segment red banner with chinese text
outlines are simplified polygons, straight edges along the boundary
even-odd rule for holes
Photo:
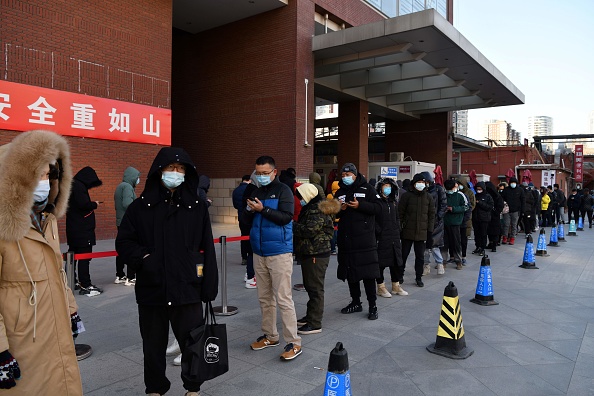
[[[37,129],[44,129],[54,131],[62,135],[121,141],[166,145],[171,145],[171,110],[126,102],[21,84],[0,80],[0,129],[22,131]]]
[[[574,169],[574,177],[576,182],[581,183],[583,182],[583,145],[577,145],[575,146]]]

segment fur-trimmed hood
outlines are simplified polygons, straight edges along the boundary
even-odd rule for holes
[[[19,134],[11,143],[0,147],[0,240],[19,240],[23,238],[31,226],[30,211],[34,203],[33,194],[38,184],[42,169],[45,165],[54,164],[59,167],[59,177],[57,181],[50,182],[51,188],[48,205],[54,204],[53,214],[57,217],[63,216],[67,208],[72,179],[69,145],[64,137],[49,131],[36,130]]]
[[[336,199],[323,199],[319,202],[318,206],[321,212],[326,215],[335,215],[339,213],[341,209],[341,202]]]

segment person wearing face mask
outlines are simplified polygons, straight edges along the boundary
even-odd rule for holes
[[[380,266],[380,277],[376,279],[377,285],[377,294],[386,298],[390,298],[392,294],[405,296],[409,294],[402,288],[403,278],[403,273],[402,250],[400,236],[400,223],[398,215],[398,204],[395,197],[397,189],[397,185],[392,178],[387,177],[385,178],[380,178],[376,186],[376,190],[381,199],[382,212],[380,216],[375,216],[375,230],[376,234],[378,255]],[[386,267],[389,267],[391,282],[391,294],[387,289],[384,282],[384,272]]]
[[[192,361],[192,353],[187,350],[186,342],[191,331],[204,324],[202,303],[212,302],[218,294],[218,271],[210,219],[206,202],[197,197],[199,174],[186,150],[175,147],[164,147],[157,154],[147,175],[144,189],[139,198],[132,202],[125,213],[119,228],[116,243],[116,251],[136,272],[135,294],[138,307],[140,333],[142,338],[144,357],[144,380],[147,394],[161,395],[166,393],[172,385],[166,376],[166,352],[170,325],[181,349],[182,363],[181,377],[187,396],[198,396],[202,383],[194,380],[189,371]]]
[[[116,225],[119,229],[120,224],[128,206],[136,199],[135,187],[140,183],[140,172],[133,167],[130,166],[125,169],[122,182],[117,186],[114,195],[114,200],[116,215]],[[116,278],[114,282],[116,284],[123,284],[127,286],[135,286],[135,274],[131,266],[127,266],[127,277],[124,273],[124,269],[125,263],[120,256],[116,256]]]
[[[460,232],[461,256],[462,267],[466,265],[466,258],[468,241],[472,228],[472,213],[476,205],[476,199],[474,193],[465,179],[460,180],[454,180],[455,184],[455,191],[462,196],[465,202],[465,210],[462,223],[461,223],[459,228]],[[448,263],[455,263],[455,258],[451,255],[447,262]]]
[[[82,386],[73,337],[85,330],[78,315],[76,301],[66,282],[60,245],[57,219],[65,214],[72,183],[70,152],[66,139],[54,133],[46,131],[22,132],[8,144],[0,147],[0,241],[0,395],[82,395]]]
[[[517,228],[520,214],[524,213],[525,200],[524,191],[518,184],[518,179],[512,176],[508,187],[506,187],[502,193],[502,197],[508,205],[509,209],[508,216],[504,216],[504,233],[502,237],[502,244],[508,244],[513,245],[515,242],[515,238],[517,234]]]
[[[100,201],[92,201],[88,190],[102,186],[102,182],[98,177],[96,172],[93,168],[86,166],[79,171],[74,177],[66,217],[66,232],[68,249],[76,254],[81,253],[91,253],[93,247],[96,243],[95,228],[96,224],[95,215],[95,210],[103,203]],[[76,287],[80,288],[79,294],[91,297],[101,294],[103,290],[92,283],[90,273],[89,266],[91,259],[82,259],[75,262],[75,279],[78,272],[78,281]]]
[[[578,221],[580,214],[579,212],[581,204],[581,195],[578,194],[577,188],[573,188],[571,194],[567,197],[568,217],[568,221],[575,220],[576,226],[577,226]]]
[[[379,276],[379,267],[375,229],[375,217],[381,214],[381,207],[378,196],[374,188],[369,184],[364,176],[358,172],[356,166],[352,163],[346,163],[340,168],[341,180],[335,196],[341,203],[341,211],[336,215],[339,219],[337,240],[338,244],[338,261],[337,278],[348,283],[351,302],[341,310],[342,315],[362,312],[361,293],[360,284],[362,280],[369,307],[368,320],[376,320],[378,316],[376,301],[376,280]]]
[[[444,188],[446,189],[447,203],[446,213],[444,217],[444,222],[446,238],[448,241],[448,248],[450,257],[453,257],[453,261],[456,265],[456,270],[462,270],[462,251],[460,226],[463,222],[464,218],[464,214],[468,206],[464,197],[458,190],[456,181],[450,179],[444,182]]]
[[[429,231],[427,236],[426,249],[424,255],[424,267],[423,276],[430,274],[430,270],[431,256],[433,256],[436,264],[437,274],[442,275],[445,273],[441,249],[444,245],[444,229],[443,220],[446,210],[447,202],[445,189],[434,181],[433,175],[429,171],[420,172],[427,182],[427,192],[432,196],[435,207],[435,220],[434,229]]]
[[[333,218],[340,210],[340,202],[335,199],[328,199],[319,196],[319,191],[315,185],[310,183],[304,183],[297,187],[296,195],[300,200],[302,208],[297,222],[293,223],[294,247],[295,255],[301,266],[304,286],[309,298],[306,315],[297,321],[298,329],[298,334],[313,334],[322,332],[322,321],[324,309],[324,283],[326,271],[330,260],[331,242],[334,233]]]
[[[486,186],[484,182],[478,182],[475,187],[476,195],[476,205],[472,217],[476,248],[472,253],[481,256],[485,256],[485,249],[487,245],[487,231],[488,225],[491,220],[492,213],[494,206],[493,198],[486,192]]]
[[[264,334],[249,346],[255,351],[280,345],[280,339],[276,322],[277,306],[279,307],[283,329],[283,337],[286,344],[280,356],[280,360],[289,361],[302,354],[301,339],[297,332],[297,319],[292,295],[291,280],[293,269],[293,232],[294,196],[289,186],[279,181],[275,160],[269,156],[262,156],[256,159],[255,169],[256,177],[260,187],[252,192],[242,216],[245,223],[251,224],[250,238],[253,254],[255,275],[258,281],[257,290],[262,315],[261,328]]]
[[[424,254],[427,237],[434,229],[436,211],[432,196],[426,191],[426,181],[421,174],[415,174],[413,178],[409,189],[400,199],[398,207],[399,218],[401,223],[401,228],[403,273],[407,259],[412,247],[414,247],[415,257],[415,280],[418,287],[423,287],[424,283],[422,281],[424,261]]]

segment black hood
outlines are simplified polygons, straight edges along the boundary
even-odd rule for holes
[[[475,192],[476,190],[476,189],[480,187],[481,188],[483,192],[487,192],[485,183],[481,181],[482,182],[478,182],[474,187],[475,187]]]
[[[102,185],[102,181],[98,177],[95,170],[87,165],[79,171],[74,177],[74,179],[79,181],[84,184],[87,189],[98,187]]]
[[[383,184],[390,184],[391,186],[391,192],[389,196],[387,196],[395,200],[396,193],[398,190],[398,186],[394,179],[387,177],[383,178],[379,178],[375,186],[376,192],[381,196],[379,197],[383,197],[382,188]]]
[[[184,149],[175,147],[164,147],[159,151],[152,164],[147,177],[145,188],[142,195],[151,195],[151,193],[158,192],[161,185],[161,169],[170,164],[177,162],[184,164],[186,167],[184,182],[180,185],[179,189],[185,191],[193,197],[197,197],[198,179],[196,168],[189,155]]]

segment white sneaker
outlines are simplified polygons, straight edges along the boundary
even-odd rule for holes
[[[249,289],[253,289],[257,288],[256,279],[254,275],[254,278],[250,279],[247,279],[245,283],[245,288]]]
[[[429,264],[425,264],[424,267],[422,275],[424,276],[429,275],[430,275],[430,266]]]
[[[114,284],[120,284],[124,283],[125,284],[128,280],[129,279],[125,276],[121,277],[116,276],[116,278],[114,282]]]
[[[166,355],[176,355],[181,353],[181,351],[177,340],[175,339],[174,339],[171,345],[167,347],[166,351]]]
[[[135,286],[136,280],[135,278],[131,279],[126,280],[125,285],[126,286]]]
[[[181,352],[173,361],[173,365],[176,366],[181,366],[182,356]]]
[[[244,275],[244,282],[247,282],[248,279],[247,274],[246,272]]]
[[[444,267],[442,263],[438,264],[437,274],[439,275],[443,275],[445,272]]]

